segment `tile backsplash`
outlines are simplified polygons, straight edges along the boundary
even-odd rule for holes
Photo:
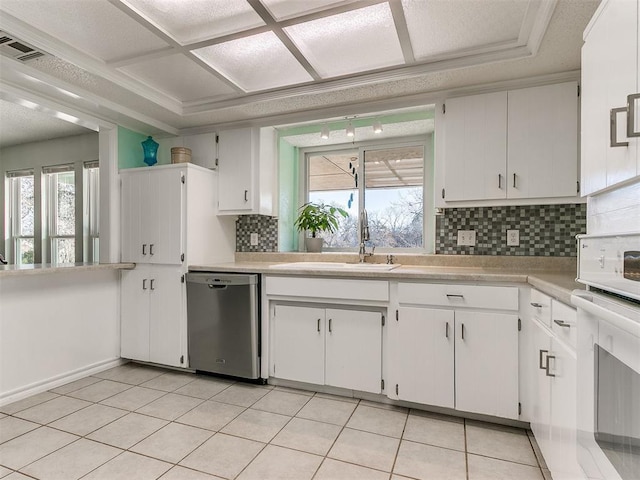
[[[436,254],[499,255],[534,256],[576,256],[577,252],[575,234],[586,233],[586,204],[562,204],[556,205],[505,206],[499,207],[447,208],[442,215],[436,216],[436,237],[435,246]],[[457,230],[474,230],[476,234],[476,246],[457,246]],[[506,241],[507,230],[519,230],[520,246],[507,246]]]
[[[251,215],[240,215],[236,222],[236,252],[278,252],[278,221],[276,217],[253,214]],[[258,245],[251,245],[251,233],[258,233]]]

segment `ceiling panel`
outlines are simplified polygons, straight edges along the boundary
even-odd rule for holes
[[[64,0],[63,2],[47,0],[1,0],[2,9],[48,34],[57,38],[79,50],[106,61],[143,53],[148,51],[168,47],[166,43],[146,29],[106,0]]]
[[[353,3],[355,0],[304,0],[261,0],[275,19],[280,20],[288,19],[294,17],[314,13],[332,7]]]
[[[119,69],[145,83],[166,93],[175,99],[185,102],[196,100],[201,98],[225,96],[235,93],[234,89],[199,65],[194,61],[181,54],[175,54],[164,57],[153,59],[133,65],[129,65]]]
[[[389,5],[385,3],[290,26],[284,29],[321,77],[326,78],[355,73],[403,64],[404,58]]]
[[[436,55],[444,55],[468,49],[480,49],[485,46],[505,42],[517,42],[529,3],[533,8],[538,5],[539,1],[516,0],[402,0],[403,7],[415,58],[420,61]]]
[[[267,32],[260,34],[202,48],[192,51],[201,59],[244,90],[249,92],[285,86],[312,81],[311,77],[273,32]]]
[[[179,0],[124,0],[124,2],[132,7],[183,45],[238,32],[247,29],[263,25],[265,24],[260,17],[245,0],[191,0],[187,1]]]

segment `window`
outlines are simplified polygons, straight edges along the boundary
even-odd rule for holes
[[[75,252],[76,240],[75,232],[76,228],[76,196],[75,173],[73,165],[62,165],[43,168],[43,179],[45,187],[46,239],[47,258],[51,264],[74,263],[76,258]]]
[[[424,156],[425,148],[424,143],[407,143],[405,144],[362,147],[357,150],[334,150],[307,153],[307,200],[313,202],[321,202],[343,208],[349,213],[349,218],[340,220],[340,229],[332,235],[323,233],[326,248],[349,249],[359,246],[360,238],[359,219],[363,209],[367,210],[370,235],[369,245],[384,248],[424,249]]]
[[[83,217],[84,233],[84,260],[87,262],[99,262],[99,168],[98,161],[93,161],[84,163],[84,213]]]
[[[10,253],[9,258],[11,263],[18,265],[34,263],[34,237],[35,215],[34,178],[33,170],[7,172],[8,211],[9,247]]]

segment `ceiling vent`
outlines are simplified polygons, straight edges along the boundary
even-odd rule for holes
[[[45,56],[44,52],[39,51],[34,47],[4,32],[0,31],[0,54],[23,62],[27,62],[31,60]]]

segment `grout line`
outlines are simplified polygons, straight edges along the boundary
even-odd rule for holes
[[[469,456],[468,449],[467,428],[467,420],[463,419],[464,441],[465,464],[466,479],[469,480],[469,467],[468,454]]]

